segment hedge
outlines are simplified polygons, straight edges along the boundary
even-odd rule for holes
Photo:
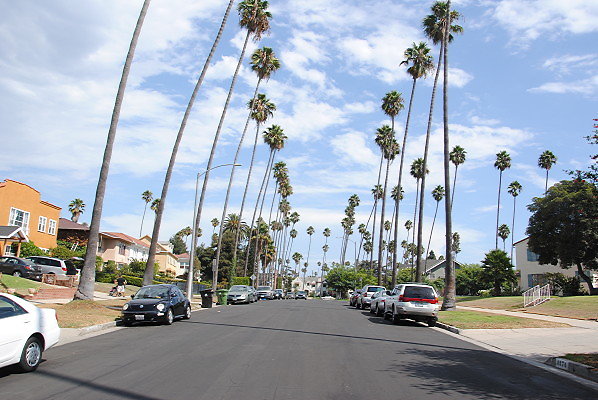
[[[251,282],[249,277],[233,277],[232,279],[231,286],[236,285],[247,285],[247,286],[251,285]]]

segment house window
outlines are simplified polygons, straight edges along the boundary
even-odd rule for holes
[[[46,217],[40,216],[39,218],[38,227],[38,231],[41,232],[46,232],[47,220],[47,218]]]
[[[531,262],[538,262],[539,260],[539,256],[535,253],[531,252],[528,248],[527,251],[527,260]]]
[[[121,243],[118,246],[119,250],[119,254],[121,255],[125,255],[126,245]]]
[[[30,213],[22,210],[11,207],[9,221],[9,225],[14,226],[20,226],[26,234],[29,234],[29,221]]]
[[[5,246],[4,256],[14,256],[16,255],[12,252],[12,245],[9,244]]]
[[[56,233],[56,228],[57,224],[55,220],[50,219],[49,222],[48,230],[48,234],[53,235],[57,234]]]
[[[545,274],[529,274],[528,277],[528,286],[531,288],[537,285],[543,286],[547,284],[547,280],[545,276]]]

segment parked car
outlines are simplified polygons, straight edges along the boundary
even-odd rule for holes
[[[161,322],[168,325],[172,324],[176,318],[190,319],[191,315],[191,309],[190,302],[177,286],[169,284],[145,285],[134,295],[131,296],[132,300],[125,304],[122,309],[122,321],[125,326],[130,326],[134,323],[147,321],[154,322]]]
[[[62,260],[57,258],[41,256],[31,256],[26,258],[30,260],[41,267],[43,274],[70,275],[78,275],[78,270],[70,260]]]
[[[292,292],[287,292],[285,298],[288,299],[295,299],[295,294]]]
[[[357,298],[358,298],[361,293],[361,289],[357,289],[351,293],[349,297],[349,305],[355,307],[356,307]]]
[[[295,299],[307,299],[307,293],[304,291],[298,291],[295,296]]]
[[[12,275],[16,277],[20,277],[32,279],[41,280],[42,270],[41,266],[37,265],[32,261],[27,259],[15,257],[7,256],[5,257],[0,257],[0,272]]]
[[[254,293],[250,290],[248,286],[244,285],[233,285],[229,290],[227,296],[228,303],[232,304],[239,303],[244,303],[249,304],[255,301],[254,298]]]
[[[257,291],[253,286],[248,286],[249,291],[251,294],[252,298],[252,302],[256,302],[258,300],[258,296]]]
[[[43,352],[57,343],[60,336],[60,329],[57,322],[55,309],[46,308],[42,309],[23,299],[7,294],[0,294],[0,367],[16,364],[20,370],[27,372],[35,370],[41,362]]]
[[[438,302],[438,296],[435,290],[432,286],[421,284],[410,284],[402,284],[397,286],[386,299],[385,304],[385,311],[384,315],[386,319],[391,319],[394,323],[398,323],[401,319],[406,318],[421,322],[425,322],[430,326],[434,326],[437,321],[439,305]]]
[[[283,299],[284,295],[284,293],[282,289],[275,289],[274,294],[276,299]]]
[[[266,299],[270,300],[274,299],[274,292],[270,286],[259,286],[257,287],[258,299]]]
[[[358,297],[356,301],[356,307],[363,309],[370,307],[371,299],[372,295],[377,292],[386,290],[386,288],[382,286],[371,285],[367,285],[362,288],[361,294]]]
[[[391,295],[392,292],[388,290],[380,291],[375,293],[371,296],[370,313],[374,314],[380,317],[384,316],[384,311],[385,303],[387,296]]]

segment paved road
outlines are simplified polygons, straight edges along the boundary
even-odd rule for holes
[[[333,399],[597,399],[598,392],[565,378],[486,350],[422,325],[406,322],[396,326],[362,311],[349,308],[344,302],[311,300],[283,300],[205,310],[195,313],[190,321],[180,321],[171,326],[141,326],[125,329],[51,349],[45,355],[46,360],[34,374],[12,374],[6,369],[0,369],[0,398],[27,399],[239,399],[243,400],[284,399],[312,400]]]

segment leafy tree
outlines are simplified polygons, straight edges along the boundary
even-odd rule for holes
[[[32,242],[22,242],[21,245],[20,257],[25,258],[31,256],[48,256],[48,254],[44,251],[38,247]],[[15,255],[18,247],[16,242],[11,245],[11,250]]]
[[[173,246],[173,253],[179,255],[177,254],[182,254],[187,252],[187,247],[184,240],[182,239],[180,235],[174,234],[169,240],[169,241]]]
[[[501,250],[492,250],[486,254],[485,258],[482,262],[483,273],[482,277],[482,281],[492,287],[494,296],[500,296],[503,284],[514,283],[516,282],[516,278],[511,261],[508,256],[507,253]]]
[[[470,295],[472,296],[477,295],[480,290],[484,290],[488,288],[488,286],[484,281],[484,269],[480,266],[476,264],[464,265],[456,271],[456,293],[459,295]]]
[[[546,150],[539,157],[538,162],[538,166],[541,168],[546,170],[545,189],[545,193],[548,189],[548,177],[549,171],[553,165],[557,162],[557,158],[551,151],[547,150]]]
[[[362,270],[357,272],[352,268],[345,266],[339,265],[335,263],[335,266],[328,271],[326,278],[329,287],[333,289],[343,298],[345,297],[349,289],[363,286],[369,284],[375,284],[376,278],[370,273]]]
[[[150,2],[150,0],[144,0],[129,47],[122,72],[113,110],[97,186],[96,191],[89,233],[88,244],[85,257],[84,265],[82,269],[78,287],[73,300],[92,300],[94,295],[95,279],[95,267],[99,236],[100,223],[102,215],[103,205],[112,154],[120,113],[128,78],[136,47],[141,30]]]
[[[598,186],[598,153],[590,156],[592,161],[588,169],[584,171],[580,170],[571,170],[565,171],[570,175],[578,179],[584,179],[589,181]],[[593,130],[593,134],[585,137],[589,144],[598,145],[598,129]],[[598,128],[598,123],[594,123],[594,128]],[[598,121],[598,119],[594,119],[594,121]]]
[[[570,277],[565,275],[561,273],[545,273],[544,276],[550,286],[552,294],[555,295],[560,294],[564,296],[578,296],[583,294],[580,284],[580,280],[578,276]]]
[[[434,260],[436,260],[436,256],[434,251],[432,250],[431,249],[428,255],[427,259]]]
[[[598,288],[593,287],[592,278],[583,270],[598,270],[598,188],[594,184],[578,179],[572,181],[564,180],[550,187],[545,196],[534,198],[528,209],[532,214],[526,232],[529,236],[528,248],[538,255],[540,264],[546,264],[559,265],[565,269],[576,266],[580,277],[589,285],[591,295],[598,295]]]

